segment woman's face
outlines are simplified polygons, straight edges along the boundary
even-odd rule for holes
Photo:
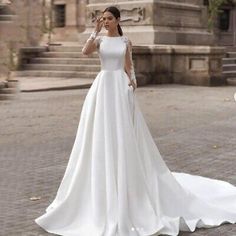
[[[107,11],[108,12],[104,12],[103,15],[103,22],[105,29],[111,31],[115,31],[117,28],[117,26],[119,22],[119,17],[117,20],[113,14]]]

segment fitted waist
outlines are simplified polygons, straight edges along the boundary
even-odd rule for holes
[[[126,71],[122,68],[116,69],[109,69],[101,68],[101,71],[109,71],[113,72],[114,71],[119,71],[124,72]]]

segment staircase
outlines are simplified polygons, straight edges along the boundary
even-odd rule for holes
[[[16,99],[19,91],[18,86],[18,81],[13,79],[8,79],[4,78],[8,75],[3,76],[5,77],[0,78],[0,100],[3,100]],[[0,25],[1,33],[5,32],[4,31],[3,29],[7,27],[9,28],[9,23],[13,23],[12,21],[15,16],[10,9],[9,7],[8,9],[8,4],[11,2],[5,1],[4,2],[0,0]],[[1,58],[1,54],[0,56]]]
[[[14,99],[18,98],[19,91],[18,82],[17,80],[7,80],[5,81],[0,81],[0,100],[5,100]]]
[[[38,81],[47,81],[53,83],[53,81],[64,81],[71,89],[71,86],[82,88],[86,88],[90,87],[97,74],[100,70],[100,61],[96,52],[88,56],[81,54],[82,46],[56,46],[54,45],[49,47],[47,51],[42,51],[37,54],[37,56],[30,58],[27,62],[23,64],[21,70],[14,73],[15,78],[19,79],[26,78],[33,80],[37,78]]]
[[[0,3],[0,22],[11,22],[12,20],[15,16],[8,6],[8,3],[1,3],[1,0]]]
[[[223,74],[227,79],[227,83],[229,84],[236,85],[236,47],[229,47],[231,48],[227,48],[226,58],[223,58]]]

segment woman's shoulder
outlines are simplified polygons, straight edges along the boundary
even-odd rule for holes
[[[129,38],[128,36],[124,35],[122,37],[127,46],[132,47],[132,42]]]
[[[99,46],[103,40],[104,36],[103,38],[103,35],[97,35],[95,39],[95,44],[96,42],[97,46]]]
[[[120,36],[126,41],[129,41],[130,40],[128,36],[124,35]]]
[[[103,37],[102,35],[97,35],[96,38],[97,41],[101,41]]]

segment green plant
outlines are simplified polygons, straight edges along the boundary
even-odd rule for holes
[[[214,28],[214,23],[217,16],[221,11],[220,8],[223,4],[228,2],[230,0],[209,0],[207,1],[208,7],[208,29],[211,30]]]
[[[51,0],[49,5],[48,7],[45,0],[43,0],[42,5],[42,21],[41,32],[44,34],[48,34],[48,42],[46,43],[50,44],[51,42],[51,34],[53,34],[54,33],[53,28],[54,30],[53,21],[53,10],[54,2],[55,1]],[[45,10],[47,9],[48,11]]]

